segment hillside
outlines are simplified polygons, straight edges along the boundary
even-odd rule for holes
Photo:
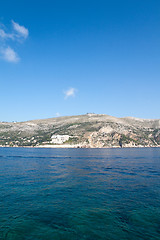
[[[32,146],[36,147],[40,146],[61,147],[131,147],[145,147],[160,146],[160,119],[152,120],[133,118],[132,117],[118,118],[107,115],[91,114],[85,114],[87,115],[71,116],[54,118],[39,120],[35,120],[23,122],[14,122],[10,123],[6,122],[0,122],[0,146]]]

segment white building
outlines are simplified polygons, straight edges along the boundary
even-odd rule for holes
[[[68,135],[52,135],[51,138],[51,143],[57,144],[61,144],[68,140],[69,140],[70,136]]]

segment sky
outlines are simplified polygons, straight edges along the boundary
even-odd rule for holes
[[[160,0],[140,0],[71,0],[26,0],[6,0],[1,2],[0,11],[0,87],[1,91],[0,98],[0,121],[22,121],[72,115],[77,115],[89,113],[106,114],[118,117],[130,116],[149,119],[153,118],[160,119]]]

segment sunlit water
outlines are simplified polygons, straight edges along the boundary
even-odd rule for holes
[[[160,148],[132,149],[46,149],[0,148],[0,239],[5,240],[67,240],[94,240],[98,239],[134,240],[143,239],[150,240],[155,239],[160,240]]]

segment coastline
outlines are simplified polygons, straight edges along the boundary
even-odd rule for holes
[[[125,149],[129,148],[127,149],[135,148],[133,149],[138,148],[136,149],[141,148],[160,148],[160,145],[156,146],[126,146],[122,147],[118,146],[106,147],[86,147],[86,146],[84,147],[68,145],[41,145],[37,146],[0,146],[0,148],[30,148],[41,149],[45,148],[52,149]]]

